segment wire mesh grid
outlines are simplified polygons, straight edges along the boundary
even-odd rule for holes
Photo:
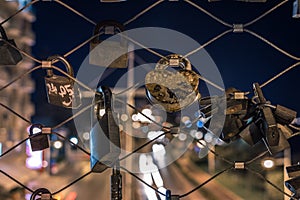
[[[247,23],[243,24],[230,24],[217,17],[196,3],[190,0],[184,0],[184,2],[197,9],[228,29],[219,34],[201,46],[186,54],[184,57],[188,57],[206,47],[221,38],[231,33],[246,33],[255,37],[262,42],[267,44],[279,52],[295,61],[295,63],[273,77],[261,84],[262,88],[292,69],[300,65],[300,58],[280,48],[270,41],[248,28],[252,24],[256,23],[263,18],[276,10],[288,2],[288,0],[284,0],[266,12]],[[287,193],[267,179],[261,173],[250,168],[249,167],[252,163],[266,155],[267,151],[248,161],[240,161],[238,162],[229,160],[209,148],[209,151],[219,159],[229,164],[229,167],[221,170],[203,183],[187,192],[176,196],[179,199],[187,196],[204,186],[217,177],[231,170],[240,170],[249,172],[265,181],[277,190],[292,199],[297,199]],[[90,153],[85,149],[54,130],[69,122],[85,111],[96,105],[94,103],[83,108],[76,114],[56,125],[52,127],[43,127],[43,129],[49,128],[42,134],[55,135],[75,146],[90,157]],[[22,53],[27,58],[39,64],[31,69],[20,75],[0,88],[0,92],[12,85],[19,80],[37,70],[46,69],[44,61],[38,59],[16,47],[2,39],[1,40]],[[175,3],[161,0],[154,3],[124,23],[124,25],[128,25],[155,7],[159,6],[164,3]],[[120,161],[127,158],[153,142],[163,135],[170,133],[170,128],[157,124],[165,130],[165,132],[142,145],[129,154],[119,159]],[[87,17],[86,16],[60,0],[52,0],[56,3],[71,11],[91,24],[96,25],[97,23]],[[94,93],[95,91],[83,83],[57,67],[51,65],[51,68],[56,70],[74,81],[87,90]],[[15,13],[0,23],[2,25],[10,20],[30,6],[39,2],[43,4],[44,0],[33,0]],[[63,55],[65,58],[69,56],[91,41],[93,39],[100,36],[98,34],[91,37]],[[120,168],[143,183],[148,187],[153,189],[157,193],[166,197],[166,195],[147,183],[134,173],[123,167]],[[90,171],[58,190],[50,194],[54,195],[59,193],[81,180],[92,173],[92,171]],[[35,193],[32,189],[28,187],[16,178],[0,169],[0,173],[6,176],[30,192]],[[33,125],[32,122],[2,103],[0,105],[12,114],[21,119],[30,125]],[[130,38],[126,38],[133,43],[145,49],[151,53],[159,57],[164,58],[164,56],[157,52]],[[0,157],[1,158],[5,156],[34,136],[29,136],[18,143],[7,151],[2,153]],[[203,77],[199,78],[224,92],[223,88],[211,82]],[[155,123],[157,123],[132,105],[128,104],[126,105],[130,107]],[[58,61],[55,61],[50,64],[53,64]]]

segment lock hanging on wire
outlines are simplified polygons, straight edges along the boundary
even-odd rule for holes
[[[146,74],[145,81],[146,94],[150,102],[154,104],[159,104],[163,106],[168,112],[175,112],[187,107],[193,103],[201,97],[201,96],[198,90],[199,80],[199,75],[193,71],[190,61],[182,56],[177,54],[171,54],[159,60],[154,70]],[[167,70],[168,67],[177,68],[175,67],[180,67],[180,70],[171,69]]]
[[[91,151],[90,162],[92,171],[100,173],[109,167],[113,166],[119,158],[121,152],[120,145],[120,138],[119,125],[116,113],[113,112],[112,105],[112,94],[111,89],[105,86],[101,86],[97,88],[97,92],[95,96],[95,107],[92,112],[97,118],[97,122],[93,127],[90,132],[90,147]]]
[[[32,194],[30,198],[30,200],[57,200],[53,198],[52,199],[52,195],[51,193],[48,189],[44,188],[40,188],[36,190],[32,193]],[[40,196],[40,198],[37,198],[35,197]]]
[[[22,60],[22,56],[18,50],[14,48],[15,47],[16,47],[15,41],[12,39],[8,39],[8,38],[4,29],[1,24],[0,26],[1,39],[0,42],[0,65],[15,65]],[[13,45],[14,47],[12,47]]]
[[[94,34],[95,38],[90,42],[90,46],[89,63],[94,65],[112,68],[127,68],[128,58],[127,51],[128,53],[128,45],[126,39],[120,34],[120,41],[113,40],[109,38],[105,40],[100,38],[104,37],[108,35],[115,35],[122,32],[126,29],[123,25],[116,21],[110,20],[105,20],[97,24],[94,30]],[[118,39],[115,36],[114,39]]]
[[[43,125],[39,124],[32,124],[29,130],[30,142],[30,144],[32,151],[38,151],[43,150],[49,148],[49,142],[47,134],[51,134],[51,128],[45,128]]]
[[[81,95],[80,90],[78,86],[75,82],[75,81],[70,78],[75,76],[74,75],[73,69],[69,62],[64,58],[60,56],[51,56],[45,62],[48,63],[50,62],[49,66],[42,66],[46,68],[47,68],[47,75],[45,78],[45,82],[47,91],[48,101],[51,104],[59,106],[66,108],[76,108],[80,107],[81,103]],[[52,66],[52,62],[57,60],[61,61],[64,64],[70,77],[55,75],[53,72]]]

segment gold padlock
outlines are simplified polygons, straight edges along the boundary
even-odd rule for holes
[[[168,112],[175,112],[187,107],[193,103],[201,97],[201,96],[198,90],[199,80],[199,75],[193,71],[190,61],[182,56],[177,54],[171,54],[159,60],[155,68],[155,70],[151,71],[146,75],[145,80],[146,94],[151,103],[162,105]],[[168,66],[173,68],[174,71],[167,70]],[[181,70],[174,70],[176,67],[180,67]]]

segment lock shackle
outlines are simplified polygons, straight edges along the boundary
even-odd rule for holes
[[[171,54],[169,55],[164,57],[159,60],[156,65],[155,69],[161,70],[165,70],[166,69],[170,66],[173,67],[171,66],[177,67],[177,66],[182,68],[184,70],[192,70],[192,67],[190,61],[186,58],[181,55],[177,54]],[[178,64],[172,64],[172,60],[178,60]]]
[[[2,38],[3,39],[7,41],[8,39],[8,38],[4,29],[2,25],[0,25],[0,31]]]
[[[47,58],[47,60],[52,62],[58,60],[62,62],[65,66],[67,70],[67,73],[72,77],[74,77],[74,72],[72,67],[68,61],[63,57],[59,55],[53,55],[55,56],[51,56]],[[47,70],[48,76],[53,76],[53,72],[52,69],[49,69]]]
[[[125,26],[122,24],[114,20],[105,20],[100,22],[95,26],[94,31],[94,35],[98,35],[98,33],[100,37],[101,33],[101,29],[102,29],[109,26],[114,27],[114,35],[116,34],[116,30],[120,30],[118,31],[121,32],[125,31]],[[94,43],[95,43],[99,42],[99,38],[97,37],[96,37],[91,41]]]
[[[109,87],[105,86],[100,86],[97,88],[97,92],[95,96],[95,102],[97,102],[97,103],[94,108],[95,110],[96,116],[99,121],[101,119],[100,112],[101,109],[105,109],[106,111],[108,110],[112,110],[112,103],[111,105],[112,98],[112,93]]]
[[[32,194],[30,198],[30,200],[35,200],[35,197],[41,194],[50,194],[50,200],[52,200],[53,199],[51,193],[48,189],[44,188],[40,188],[36,190],[32,193]],[[37,199],[39,200],[42,198]]]

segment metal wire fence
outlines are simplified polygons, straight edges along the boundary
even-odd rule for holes
[[[292,54],[277,46],[273,43],[250,29],[249,26],[252,25],[271,13],[274,12],[289,1],[288,0],[284,0],[269,10],[247,23],[241,24],[231,24],[217,17],[213,14],[196,3],[190,0],[184,0],[184,2],[203,13],[222,25],[227,29],[202,45],[186,54],[184,57],[188,57],[210,45],[226,35],[234,33],[243,33],[252,35],[262,42],[267,44],[284,55],[294,60],[296,62],[278,74],[261,84],[261,88],[269,84],[292,69],[300,65],[300,57]],[[266,155],[267,151],[248,161],[240,161],[238,162],[229,160],[209,148],[209,151],[215,155],[219,159],[229,164],[229,167],[224,168],[207,180],[198,186],[183,194],[173,196],[172,199],[179,199],[187,196],[204,186],[217,177],[231,170],[236,170],[247,171],[260,178],[265,181],[277,190],[292,199],[296,199],[268,180],[261,173],[250,168],[249,167],[252,163]],[[37,70],[50,69],[48,68],[54,69],[76,82],[80,86],[88,91],[95,93],[95,91],[91,88],[59,68],[52,65],[57,61],[51,62],[49,67],[49,62],[38,59],[31,55],[30,55],[1,38],[2,41],[21,52],[24,56],[38,64],[38,66],[36,66],[15,78],[0,88],[0,92],[7,88],[19,80]],[[42,127],[42,134],[51,135],[55,135],[75,146],[90,157],[90,153],[84,148],[73,142],[64,136],[54,130],[71,121],[78,116],[95,105],[96,103],[80,108],[80,111],[69,118],[52,127]],[[140,12],[136,15],[122,24],[127,25],[141,17],[146,13],[155,7],[168,3],[170,4],[175,2],[169,1],[159,0]],[[126,159],[134,153],[139,151],[156,140],[163,135],[170,133],[170,127],[166,127],[160,124],[157,124],[163,128],[164,132],[156,137],[137,148],[133,152],[118,159],[121,161]],[[61,5],[66,9],[71,11],[91,24],[96,25],[97,23],[87,17],[83,14],[62,1],[58,0],[51,1]],[[100,35],[96,34],[84,41],[74,48],[64,54],[63,57],[66,58]],[[0,23],[2,25],[10,20],[30,6],[39,3],[44,3],[44,0],[34,0]],[[147,183],[134,173],[123,167],[120,168],[134,177],[139,181],[151,188],[157,193],[167,197],[167,194],[163,193]],[[59,193],[86,177],[92,174],[92,170],[67,185],[56,191],[51,193],[52,196]],[[34,191],[16,178],[0,169],[0,173],[6,176],[33,194]],[[2,103],[0,105],[12,114],[28,123],[28,125],[34,125],[29,118],[27,119]],[[127,37],[132,43],[142,48],[159,57],[164,58],[164,56],[157,52],[132,39]],[[28,140],[33,138],[35,136],[29,136],[17,144],[0,155],[0,159],[13,151],[16,148],[24,143]],[[212,85],[222,91],[225,89],[201,76],[200,79]],[[132,105],[128,104],[126,105],[140,113],[147,118],[155,123],[157,123]]]

